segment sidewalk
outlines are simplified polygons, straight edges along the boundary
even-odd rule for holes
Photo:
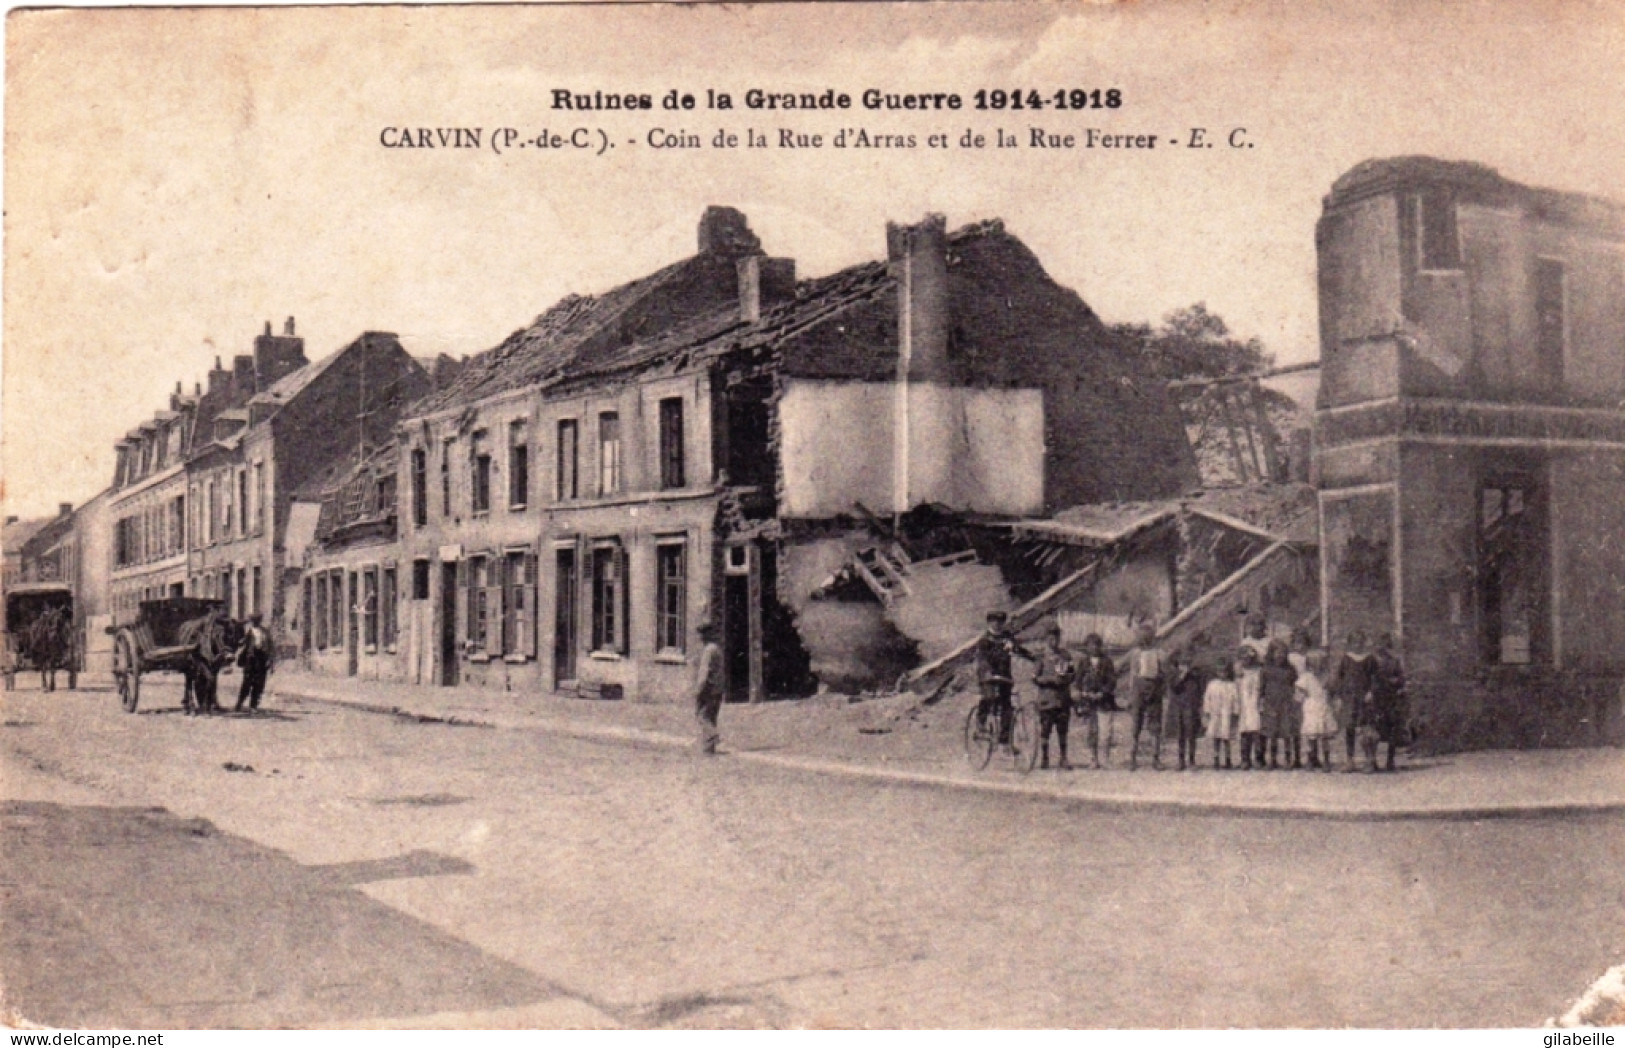
[[[891,696],[852,704],[845,696],[831,695],[751,706],[727,705],[722,712],[723,758],[800,770],[865,778],[887,784],[1007,793],[1107,809],[1197,814],[1255,815],[1374,820],[1441,818],[1465,819],[1625,812],[1625,749],[1472,752],[1406,761],[1395,774],[1365,775],[1313,772],[1215,772],[1208,763],[1195,772],[1126,771],[1122,746],[1112,752],[1112,770],[1016,773],[997,757],[985,771],[971,771],[962,755],[960,732],[971,698],[952,694],[935,706],[921,707],[917,695]],[[430,721],[545,732],[628,744],[693,749],[695,735],[692,715],[681,705],[595,700],[349,680],[280,669],[271,678],[267,706],[291,699],[338,704]],[[1210,761],[1212,752],[1204,740],[1200,756]],[[1074,732],[1074,746],[1083,747],[1082,733]]]

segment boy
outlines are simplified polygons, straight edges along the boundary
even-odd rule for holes
[[[1167,670],[1165,653],[1155,645],[1155,631],[1148,622],[1137,629],[1136,645],[1128,654],[1126,662],[1130,681],[1130,708],[1132,715],[1132,729],[1130,771],[1137,770],[1139,742],[1143,729],[1149,725],[1152,737],[1153,770],[1161,770],[1160,756],[1163,732],[1163,701]]]
[[[1035,681],[1038,691],[1037,707],[1039,712],[1041,743],[1041,768],[1049,769],[1049,741],[1052,732],[1057,736],[1059,750],[1058,770],[1071,770],[1068,758],[1068,733],[1071,714],[1071,689],[1076,673],[1076,666],[1070,654],[1061,646],[1062,632],[1059,624],[1052,624],[1044,632],[1045,645],[1037,655]]]
[[[1013,711],[1012,700],[1012,655],[1034,662],[1035,658],[1007,629],[1008,616],[1003,610],[994,610],[987,614],[987,628],[976,647],[977,676],[981,693],[977,718],[984,723],[989,715],[998,715],[999,743],[1004,746],[1009,744]]]
[[[1076,708],[1079,715],[1086,718],[1086,725],[1092,757],[1091,767],[1098,770],[1102,767],[1099,744],[1101,721],[1105,722],[1106,746],[1106,764],[1109,765],[1112,740],[1115,725],[1117,668],[1105,651],[1103,640],[1098,634],[1092,633],[1085,637],[1083,644],[1083,658],[1077,672],[1075,688],[1077,695]]]

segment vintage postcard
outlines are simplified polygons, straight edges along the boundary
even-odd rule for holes
[[[14,9],[5,24],[0,985],[7,1025],[66,1029],[393,1028],[1533,1028],[1553,1048],[1625,1014],[1625,7],[1620,2],[1135,2]]]

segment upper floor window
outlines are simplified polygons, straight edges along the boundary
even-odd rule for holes
[[[622,449],[619,419],[617,412],[604,412],[599,415],[599,495],[606,496],[620,492],[622,484]]]
[[[265,525],[266,499],[267,493],[265,467],[263,462],[257,462],[253,465],[255,501],[254,526],[256,533],[262,533]]]
[[[579,463],[579,435],[578,424],[575,419],[565,419],[558,422],[557,457],[557,489],[556,496],[559,501],[571,500],[579,497],[578,467]]]
[[[528,503],[529,487],[529,457],[528,428],[524,421],[513,421],[509,427],[509,503],[511,508],[522,509]]]
[[[414,526],[421,527],[427,524],[428,518],[426,482],[427,462],[426,449],[414,448],[411,452],[411,479],[412,521]]]
[[[471,509],[474,514],[488,512],[490,508],[490,489],[491,457],[487,433],[480,431],[474,434],[471,443]]]
[[[685,484],[683,400],[679,397],[663,399],[659,402],[659,435],[661,487],[665,489],[682,488]]]
[[[1539,257],[1535,263],[1533,292],[1536,323],[1536,342],[1539,366],[1544,377],[1555,381],[1562,381],[1567,339],[1565,267],[1561,261]]]
[[[250,504],[250,480],[248,471],[245,466],[237,471],[239,518],[238,534],[244,535],[250,532],[251,526],[250,519],[252,511]]]
[[[442,513],[442,517],[449,519],[452,515],[452,447],[454,440],[447,439],[442,442],[442,453],[440,463],[440,470]]]

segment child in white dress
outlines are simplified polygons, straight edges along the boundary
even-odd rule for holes
[[[1221,767],[1221,752],[1224,770],[1232,768],[1232,747],[1239,710],[1239,696],[1236,683],[1233,663],[1226,657],[1218,660],[1216,676],[1207,685],[1204,693],[1202,714],[1206,733],[1213,741],[1213,765],[1216,770]]]
[[[1253,770],[1255,753],[1259,769],[1266,767],[1262,730],[1261,697],[1261,668],[1258,657],[1251,647],[1243,647],[1239,652],[1240,663],[1236,675],[1238,702],[1237,732],[1240,738],[1243,770]]]
[[[1295,688],[1302,710],[1302,738],[1307,742],[1309,767],[1329,771],[1331,767],[1331,745],[1338,732],[1337,722],[1325,684],[1327,656],[1323,650],[1315,649],[1305,655],[1305,671],[1300,673],[1295,683]]]

